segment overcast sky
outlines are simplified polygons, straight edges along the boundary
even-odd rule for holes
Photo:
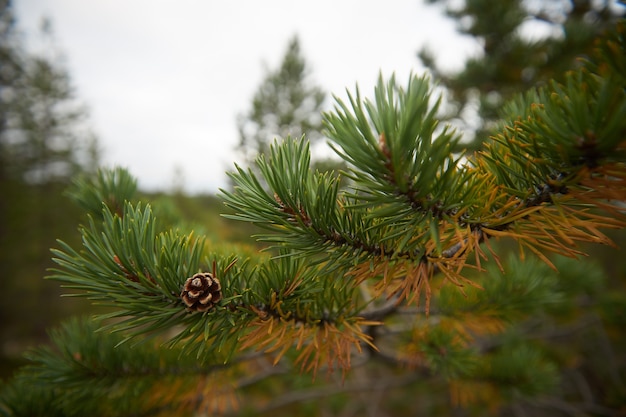
[[[459,67],[467,55],[476,51],[476,44],[455,34],[454,23],[446,19],[439,8],[424,5],[421,0],[323,0],[311,1],[277,0],[15,0],[18,27],[33,37],[42,17],[50,17],[58,46],[65,54],[67,67],[80,99],[90,108],[90,121],[103,149],[104,164],[125,166],[139,179],[140,187],[147,190],[170,190],[173,186],[175,169],[182,170],[185,188],[189,193],[214,192],[225,183],[225,170],[231,170],[237,156],[232,151],[237,141],[236,115],[248,111],[254,93],[269,69],[277,68],[285,52],[288,40],[295,34],[299,35],[303,54],[310,65],[311,79],[329,93],[344,97],[346,88],[353,90],[357,82],[363,94],[370,95],[379,72],[386,76],[394,72],[403,83],[411,72],[423,73],[415,54],[423,44],[430,46],[446,67]],[[326,104],[329,109],[333,101],[329,99]]]

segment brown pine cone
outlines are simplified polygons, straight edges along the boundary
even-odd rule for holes
[[[205,272],[203,273],[198,273],[187,279],[184,285],[180,296],[190,312],[191,311],[207,312],[222,299],[221,286],[219,280],[210,273]]]

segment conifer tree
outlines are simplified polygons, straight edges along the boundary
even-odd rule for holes
[[[614,1],[601,1],[583,0],[567,1],[553,0],[545,1],[505,0],[494,2],[487,0],[468,0],[461,2],[446,0],[428,0],[426,2],[444,6],[447,15],[456,21],[458,31],[462,34],[474,38],[481,52],[468,58],[463,69],[457,72],[442,70],[427,46],[418,53],[421,60],[448,91],[450,117],[462,122],[467,129],[474,127],[478,132],[478,139],[482,139],[499,117],[499,108],[513,96],[532,87],[545,85],[552,79],[560,80],[561,75],[579,65],[578,57],[592,54],[596,38],[615,25],[616,21],[625,15],[625,7]]]
[[[252,164],[258,154],[266,154],[274,138],[300,137],[306,133],[309,141],[314,142],[322,137],[321,132],[322,127],[321,120],[322,105],[326,95],[320,87],[312,84],[309,79],[310,73],[310,68],[302,54],[299,38],[295,36],[289,41],[288,46],[279,68],[268,72],[254,95],[251,108],[247,114],[239,117],[238,124],[240,140],[237,149],[243,157],[244,162]]]
[[[58,284],[39,280],[51,264],[49,248],[61,234],[64,238],[77,237],[75,222],[80,212],[63,196],[63,192],[77,172],[95,172],[98,164],[97,142],[88,125],[87,113],[80,103],[58,47],[55,43],[50,23],[43,22],[42,32],[35,39],[41,42],[25,43],[26,36],[15,19],[13,1],[0,0],[0,271],[4,290],[0,296],[0,340],[10,340],[0,354],[0,363],[6,363],[33,338],[45,340],[47,326],[55,323],[71,302],[59,307],[57,302]],[[26,291],[31,295],[19,300],[15,295]]]
[[[358,90],[324,116],[325,129],[337,154],[349,163],[350,188],[340,188],[334,175],[311,171],[307,140],[286,138],[257,159],[258,172],[238,167],[231,175],[236,188],[222,193],[234,220],[255,223],[265,230],[257,238],[271,246],[263,255],[161,227],[150,206],[133,200],[130,174],[122,170],[101,173],[97,181],[78,183],[75,195],[92,214],[89,223],[81,227],[83,246],[77,249],[61,242],[53,252],[57,267],[50,274],[74,295],[84,296],[110,310],[95,319],[71,320],[51,333],[54,346],[37,348],[28,354],[29,364],[1,390],[1,411],[7,415],[208,415],[240,413],[299,415],[312,411],[392,414],[459,415],[617,415],[624,403],[623,331],[626,301],[623,278],[610,282],[595,265],[579,261],[589,244],[612,244],[603,230],[626,226],[623,203],[626,198],[626,24],[622,23],[598,46],[595,57],[557,81],[517,97],[504,108],[500,125],[481,150],[466,161],[452,152],[461,135],[437,121],[438,100],[427,77],[412,76],[406,85],[381,77],[372,99],[364,99]],[[499,241],[515,242],[519,248],[508,258],[500,255]],[[330,397],[339,401],[317,401],[312,408],[292,406],[304,400]],[[110,201],[125,201],[121,208],[113,208]]]
[[[2,21],[2,42],[0,52],[3,56],[2,94],[0,98],[1,119],[0,124],[0,178],[40,185],[55,182],[66,182],[79,172],[89,170],[95,171],[99,157],[96,137],[86,124],[87,111],[78,101],[68,73],[64,67],[61,55],[54,44],[53,34],[50,22],[43,20],[41,30],[41,38],[44,44],[43,51],[37,52],[29,51],[15,32],[11,3],[3,0],[0,6],[0,14]]]

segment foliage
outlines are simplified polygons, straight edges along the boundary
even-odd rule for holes
[[[611,29],[624,13],[624,6],[612,1],[577,0],[570,2],[555,0],[544,1],[508,0],[493,2],[486,0],[468,0],[461,2],[446,0],[428,0],[428,3],[444,6],[447,14],[456,21],[459,32],[475,39],[481,51],[467,59],[463,69],[457,72],[446,71],[437,64],[435,57],[427,47],[418,52],[421,60],[447,90],[449,117],[461,122],[470,137],[468,129],[474,128],[477,134],[476,139],[480,142],[493,127],[493,123],[499,120],[499,108],[515,95],[535,86],[544,86],[552,79],[558,80],[567,71],[581,66],[578,57],[592,55],[596,38]]]
[[[19,415],[49,415],[70,416],[93,415],[167,415],[198,410],[210,411],[219,405],[219,390],[215,390],[214,374],[219,374],[221,366],[199,366],[193,356],[181,356],[178,351],[149,344],[133,347],[123,343],[123,336],[98,332],[99,322],[83,318],[69,320],[62,327],[51,332],[52,346],[32,350],[27,356],[33,363],[20,371],[13,386],[6,391],[4,397],[6,406]],[[86,383],[90,385],[88,392],[83,389]]]
[[[116,213],[121,215],[124,203],[135,198],[137,190],[137,181],[130,175],[128,171],[119,167],[107,170],[101,169],[93,175],[83,175],[78,177],[73,181],[73,185],[68,192],[69,196],[83,209],[89,214],[99,216],[102,212],[103,205],[110,208]]]
[[[378,390],[362,404],[346,401],[318,404],[314,410],[372,412],[378,409],[395,414],[511,414],[511,409],[534,415],[561,413],[617,414],[624,403],[623,359],[615,356],[624,347],[623,280],[611,281],[594,265],[578,261],[589,243],[612,244],[603,230],[624,228],[626,87],[622,71],[626,57],[626,25],[621,23],[588,63],[540,89],[532,90],[505,107],[499,129],[480,152],[462,158],[452,153],[460,135],[437,122],[439,103],[427,78],[412,76],[404,88],[393,79],[380,79],[372,100],[363,99],[358,90],[324,116],[324,126],[336,152],[349,163],[350,187],[342,188],[336,175],[311,171],[308,143],[303,139],[286,138],[258,157],[256,170],[238,167],[231,175],[235,188],[222,194],[233,219],[258,225],[262,230],[257,238],[271,246],[266,254],[206,242],[195,234],[161,226],[149,205],[126,200],[120,213],[107,204],[81,228],[82,246],[77,249],[60,241],[53,253],[57,266],[50,275],[72,292],[111,309],[95,322],[71,322],[54,335],[56,349],[41,348],[30,354],[31,362],[0,392],[2,411],[9,416],[42,413],[19,402],[23,398],[34,404],[48,404],[47,414],[136,415],[177,411],[179,415],[246,412],[256,408],[268,414],[280,409],[301,415],[306,409],[290,410],[289,405],[307,399]],[[220,302],[206,312],[193,311],[181,299],[187,280],[201,270],[219,282]],[[106,194],[124,173],[106,173],[91,185],[101,188],[83,201]],[[517,243],[518,256],[504,257],[500,240]],[[392,394],[384,387],[407,387]],[[121,194],[104,202],[122,202]],[[323,374],[330,385],[318,382]],[[41,381],[30,390],[29,381]]]

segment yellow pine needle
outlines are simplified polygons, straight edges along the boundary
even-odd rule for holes
[[[253,321],[250,325],[250,327],[256,328],[242,337],[241,342],[240,350],[244,350],[255,345],[258,350],[262,350],[263,347],[271,343],[273,339],[272,332],[273,324],[272,326],[273,318],[271,317],[267,319],[263,319],[259,318]]]
[[[419,306],[422,291],[425,291],[425,311],[427,316],[429,314],[430,302],[432,293],[429,281],[433,273],[433,265],[428,262],[420,262],[417,266],[410,270],[404,278],[396,280],[394,284],[389,286],[392,287],[390,294],[398,293],[400,299],[405,299],[409,304],[415,302],[416,299]]]
[[[492,248],[488,235],[484,240],[485,245],[489,251],[492,257],[496,263],[500,271],[504,271],[504,268],[498,255],[495,251],[493,247]]]
[[[558,270],[554,264],[549,260],[545,254],[538,250],[535,246],[530,244],[526,241],[519,241],[521,252],[523,252],[523,247],[526,247],[545,263],[552,269],[556,271],[558,271]]]
[[[494,229],[487,227],[483,227],[481,230],[486,234],[490,236],[499,237],[508,237],[518,239],[525,239],[526,236],[522,234],[509,230],[504,230],[502,231]]]
[[[562,236],[562,228],[567,228],[572,232],[571,226],[566,224],[544,223],[545,218],[539,218],[535,219],[529,219],[529,223],[520,228],[526,236],[525,241],[530,245],[542,248],[551,252],[571,257],[575,257],[583,253],[575,249],[576,245],[572,238],[576,233],[570,233],[572,236]],[[559,240],[556,236],[562,237],[565,242]]]
[[[290,283],[282,292],[282,297],[286,297],[292,294],[298,287],[303,281],[303,279],[301,278],[294,278]]]
[[[482,290],[483,288],[480,284],[466,277],[461,274],[462,268],[466,265],[458,265],[456,271],[454,271],[442,264],[438,264],[440,265],[440,269],[446,278],[448,280],[458,287],[462,288],[466,284],[478,289]]]
[[[284,343],[281,350],[277,353],[274,359],[273,364],[275,366],[279,363],[281,359],[291,346],[291,344],[289,343]],[[271,353],[271,351],[267,349],[266,353]],[[280,347],[281,346],[277,345],[276,348]]]
[[[320,365],[325,362],[331,372],[336,365],[344,374],[350,367],[352,349],[361,352],[361,343],[365,343],[375,349],[371,337],[361,330],[361,326],[368,326],[381,324],[378,322],[365,320],[357,318],[342,321],[342,329],[338,328],[336,324],[327,322],[320,324],[307,324],[290,320],[276,320],[272,317],[268,319],[259,318],[250,325],[255,329],[245,335],[241,340],[240,350],[254,347],[258,351],[262,350],[267,353],[275,353],[274,366],[278,363],[289,349],[293,347],[299,353],[295,360],[295,365],[300,365],[301,371],[310,372],[315,376]]]
[[[473,236],[470,239],[469,246],[471,247],[470,251],[474,253],[474,261],[476,265],[476,269],[479,271],[483,271],[482,265],[482,261],[487,261],[488,258],[485,252],[481,249],[480,244]]]
[[[298,330],[297,333],[297,337],[296,350],[300,350],[302,347],[306,337],[306,332],[305,325],[301,323],[297,323]]]
[[[563,226],[567,226],[564,224],[557,224],[555,220],[568,220],[563,218],[557,219],[559,218],[551,219],[552,215],[549,210],[545,210],[545,211],[541,213],[541,221],[548,225],[550,230],[560,237],[563,242],[571,246],[575,246],[574,240],[570,238],[567,234],[563,232]],[[539,222],[534,219],[529,219],[530,223],[535,225],[539,228]],[[549,238],[556,240],[552,234],[546,233]],[[539,229],[537,230],[542,230],[545,232],[548,228]]]
[[[351,333],[355,336],[357,341],[361,341],[367,344],[373,349],[377,351],[379,350],[377,346],[373,343],[373,338],[369,335],[363,332],[361,329],[362,326],[378,326],[383,324],[382,322],[365,320],[361,318],[356,318],[355,323],[351,323],[347,321],[343,321],[343,326],[350,329]],[[356,347],[359,352],[361,352],[360,344],[356,343]]]
[[[506,215],[505,219],[507,223],[511,222],[515,222],[521,219],[523,219],[545,208],[545,205],[539,205],[537,206],[529,207],[517,209],[517,213]]]

